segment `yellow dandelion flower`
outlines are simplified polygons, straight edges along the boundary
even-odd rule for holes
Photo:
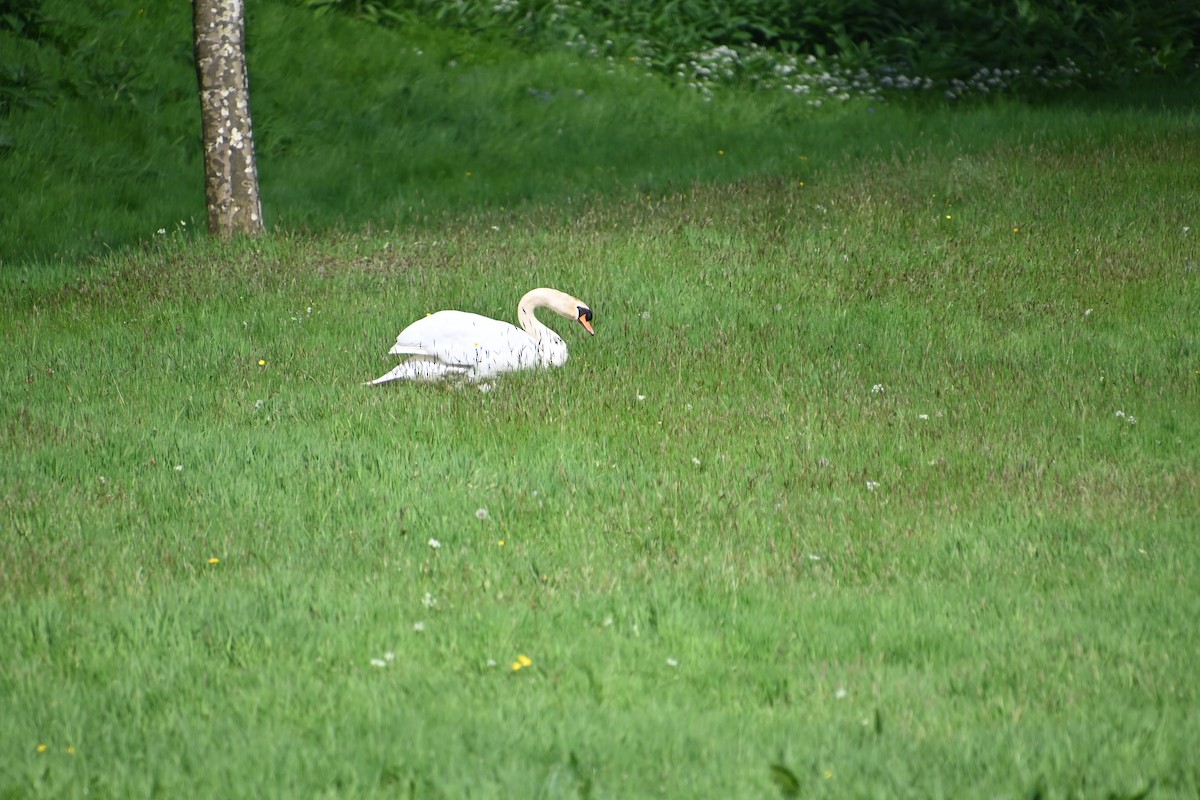
[[[945,214],[945,219],[950,220],[952,219],[952,215],[947,214],[946,216]]]
[[[824,776],[827,780],[828,779],[832,778],[833,774],[831,770],[825,770],[824,772]]]
[[[220,559],[216,557],[212,557],[206,562],[210,565],[216,565],[220,563]]]
[[[523,665],[518,661],[514,661],[511,666],[512,671],[516,672],[522,669]]]
[[[498,541],[498,546],[503,547],[505,546],[505,541],[506,540],[502,539]]]
[[[265,366],[267,362],[263,359],[259,359],[258,364],[260,366]]]
[[[72,746],[68,746],[66,749],[67,754],[74,755],[76,752],[75,748]]]
[[[723,156],[725,153],[726,152],[722,149],[720,149],[716,152],[718,152],[718,156]]]
[[[533,662],[529,657],[523,654],[519,654],[517,658],[517,663],[521,664],[522,667],[528,667],[532,666]]]
[[[37,753],[43,753],[47,751],[47,745],[43,743],[39,743],[37,747]]]
[[[1018,233],[1020,232],[1020,228],[1015,226],[1014,226],[1012,230],[1013,233]]]

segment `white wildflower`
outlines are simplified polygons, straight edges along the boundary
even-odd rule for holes
[[[416,632],[425,632],[425,623],[422,621],[418,621],[413,624],[413,630]]]
[[[867,490],[872,492],[876,490],[880,487],[880,483],[875,481],[867,480],[866,485]]]
[[[378,658],[373,658],[369,661],[371,665],[378,668],[382,668],[387,666],[387,662],[382,659]]]
[[[437,604],[437,599],[433,596],[431,592],[426,592],[423,598],[422,603],[426,608],[434,608]]]
[[[477,519],[481,520],[485,520],[489,518],[489,514],[486,508],[480,508],[476,509],[475,515]]]
[[[849,694],[845,688],[839,687],[834,694],[835,699],[841,700],[845,698]]]
[[[442,546],[441,542],[435,538],[430,538],[428,542],[428,546],[433,549],[440,549]]]
[[[666,659],[666,663],[668,666],[673,668],[678,666],[678,660],[670,657]]]

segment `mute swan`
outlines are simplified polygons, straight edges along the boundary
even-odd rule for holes
[[[591,335],[595,333],[591,323],[594,313],[585,303],[563,292],[549,288],[537,288],[526,293],[519,302],[517,315],[521,330],[508,323],[472,313],[454,310],[439,311],[411,324],[401,332],[389,354],[410,356],[388,373],[372,381],[367,385],[378,385],[395,380],[436,381],[450,379],[482,380],[504,372],[541,367],[560,367],[568,360],[567,345],[556,333],[536,319],[534,310],[546,307],[560,315],[578,321]]]

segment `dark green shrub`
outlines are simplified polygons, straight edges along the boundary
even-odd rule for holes
[[[550,0],[294,0],[301,5],[319,11],[335,10],[391,26],[415,20],[495,35],[532,49],[568,45],[596,57],[633,58],[675,75],[699,54],[717,47],[733,48],[743,55],[759,48],[787,56],[815,55],[826,68],[833,62],[843,69],[865,68],[878,76],[891,74],[934,80],[953,89],[1002,75],[1004,86],[1038,86],[1057,81],[1085,85],[1113,84],[1149,70],[1191,74],[1197,67],[1195,44],[1200,26],[1200,9],[1190,0],[1091,2],[1084,0],[901,0],[887,3],[871,0],[619,0],[567,3]]]

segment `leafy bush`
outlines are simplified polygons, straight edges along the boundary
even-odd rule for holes
[[[42,11],[40,0],[0,0],[0,31],[5,31],[13,33],[20,37],[35,40],[41,38],[45,33],[47,21]]]
[[[1130,1],[1102,4],[1079,0],[940,0],[903,0],[886,4],[873,0],[661,0],[597,0],[590,3],[543,0],[296,0],[300,5],[318,11],[341,11],[385,25],[403,25],[416,20],[491,34],[534,50],[563,45],[593,56],[630,60],[703,86],[804,70],[805,55],[817,60],[811,72],[866,70],[877,78],[902,76],[901,85],[883,83],[885,88],[944,87],[950,93],[1072,84],[1089,86],[1111,84],[1153,69],[1182,74],[1196,71],[1195,41],[1200,30],[1200,12],[1190,0]],[[711,81],[697,68],[713,52],[737,52],[736,66],[729,64]]]

